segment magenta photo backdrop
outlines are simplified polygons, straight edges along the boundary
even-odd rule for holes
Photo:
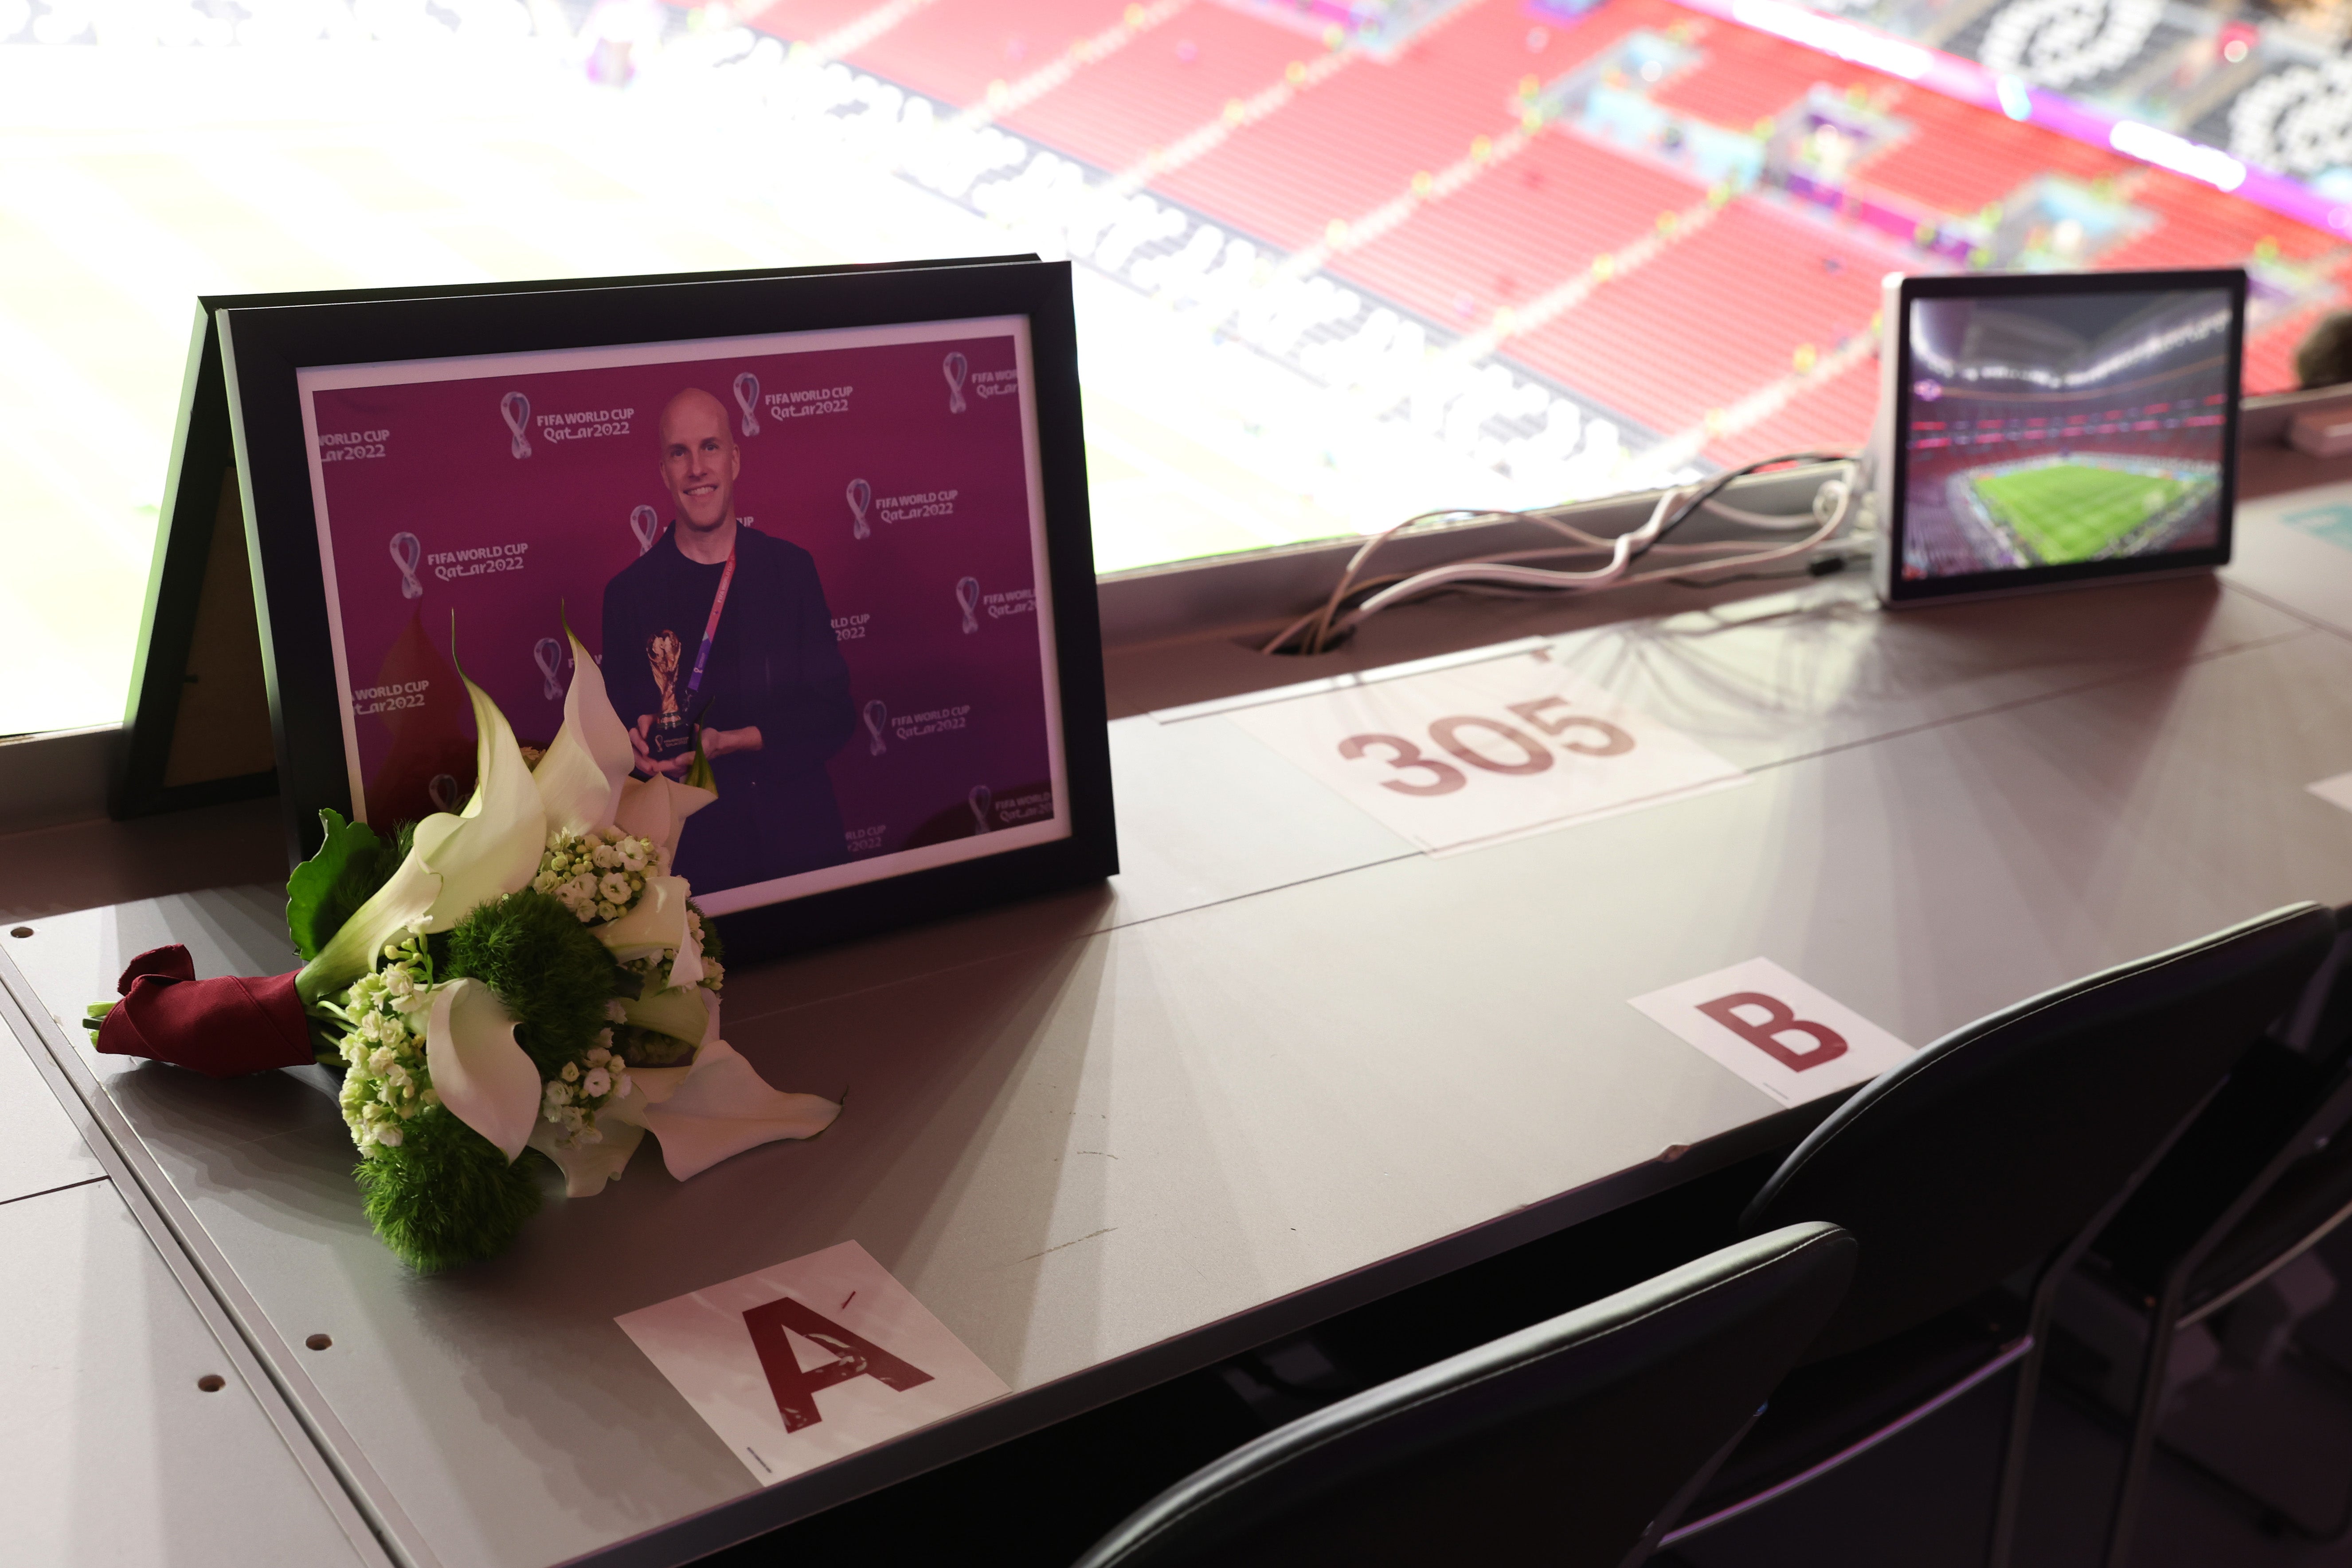
[[[708,391],[728,408],[742,457],[734,496],[740,522],[796,543],[814,556],[862,721],[829,766],[854,859],[1053,817],[1045,676],[1015,339],[997,333],[930,341],[315,391],[313,397],[365,818],[383,826],[462,804],[473,784],[473,725],[449,647],[498,705],[525,744],[545,745],[559,729],[570,666],[562,616],[603,662],[643,654],[604,648],[600,623],[604,585],[667,527],[673,507],[660,477],[656,424],[668,399],[689,386]],[[690,668],[700,628],[681,628]],[[870,725],[880,713],[883,750],[875,751]],[[737,595],[726,614],[758,614]]]

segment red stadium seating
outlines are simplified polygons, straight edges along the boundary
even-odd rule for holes
[[[1825,226],[1781,214],[1757,201],[1725,208],[1713,222],[1633,273],[1602,286],[1580,306],[1506,347],[1511,356],[1663,433],[1697,426],[1710,408],[1725,405],[1727,385],[1753,391],[1790,374],[1801,345],[1823,353],[1866,326],[1876,306],[1884,262]]]
[[[1437,171],[1468,155],[1476,137],[1499,137],[1516,126],[1518,83],[1528,74],[1548,81],[1633,29],[1671,14],[1671,8],[1648,0],[1610,5],[1572,26],[1544,25],[1542,49],[1529,49],[1537,21],[1508,0],[1486,0],[1459,7],[1406,47],[1393,62],[1360,61],[1202,159],[1155,184],[1155,187],[1222,222],[1290,248],[1318,241],[1331,220],[1351,221],[1407,192],[1415,173]]]
[[[873,11],[872,0],[774,0],[751,17],[752,25],[778,37],[801,42],[814,42]]]
[[[1798,393],[1784,407],[1751,426],[1710,444],[1703,454],[1708,460],[1727,468],[1761,459],[1780,453],[1816,447],[1860,448],[1867,438],[1879,398],[1880,362],[1873,355],[1830,379]]]
[[[1688,208],[1705,195],[1698,185],[1676,174],[1617,154],[1560,130],[1541,133],[1515,161],[1444,200],[1430,204],[1408,223],[1365,247],[1333,258],[1329,270],[1449,326],[1485,325],[1498,306],[1518,308],[1561,279],[1586,271],[1593,258],[1651,235],[1661,214]]]
[[[2235,264],[2266,250],[2352,278],[2352,253],[2326,235],[2167,172],[1913,88],[1779,38],[1652,0],[1608,0],[1571,23],[1511,0],[1465,0],[1387,59],[1364,55],[1199,157],[1152,180],[1150,188],[1234,232],[1291,250],[1323,241],[1332,220],[1357,221],[1517,124],[1526,79],[1548,84],[1636,29],[1679,30],[1701,58],[1656,91],[1661,105],[1739,132],[1799,102],[1812,85],[1861,89],[1912,132],[1854,170],[1853,193],[1926,216],[1970,217],[2042,174],[2105,180],[2157,221],[2098,260],[2109,268]],[[1741,195],[1708,223],[1549,321],[1503,342],[1502,355],[1650,430],[1678,432],[1789,377],[1801,344],[1822,353],[1872,328],[1881,274],[1906,262],[1898,241],[1765,192]],[[1552,131],[1360,247],[1335,247],[1325,269],[1441,327],[1463,331],[1589,273],[1595,254],[1622,249],[1700,197],[1692,182],[1659,165]],[[1320,38],[1240,7],[1202,0],[1006,114],[1006,127],[1104,171],[1121,171],[1283,79],[1290,64],[1323,58]],[[992,81],[1018,82],[1124,18],[1128,0],[932,0],[850,53],[853,65],[957,107],[983,103]],[[1875,400],[1875,372],[1859,364],[1706,447],[1710,461],[1732,462],[1776,448],[1859,441]],[[2297,310],[2256,331],[2246,351],[2250,391],[2289,385],[2293,346],[2327,300],[2306,293]],[[872,13],[876,0],[776,0],[754,24],[784,38],[816,39]]]
[[[1016,5],[995,0],[937,0],[849,55],[849,62],[906,88],[961,106],[983,102],[991,81],[1011,81],[1050,64],[1073,43],[1118,25],[1126,10],[1125,0],[1020,0]]]
[[[2004,199],[2038,174],[2055,174],[2084,181],[2120,174],[2138,167],[2112,153],[2035,126],[2016,122],[1931,92],[1906,88],[1887,111],[1911,127],[1910,136],[1862,165],[1857,182],[1914,206],[1957,217],[1974,216],[1988,204]]]
[[[1696,46],[1706,58],[1698,68],[1671,81],[1653,97],[1662,106],[1729,129],[1748,130],[1761,118],[1777,115],[1802,100],[1816,83],[1841,92],[1853,86],[1879,90],[1897,86],[1893,79],[1767,35],[1689,14],[1686,23],[1696,35]]]
[[[1109,170],[1125,171],[1151,152],[1219,118],[1228,101],[1253,96],[1282,79],[1287,64],[1319,52],[1312,41],[1221,5],[1199,4],[1004,120],[1005,126]]]

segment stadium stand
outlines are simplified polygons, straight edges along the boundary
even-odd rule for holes
[[[2099,258],[2101,265],[2116,268],[2187,267],[2241,263],[2266,243],[2289,258],[2308,259],[2339,247],[2330,237],[2291,222],[2264,209],[2230,200],[2214,191],[2152,172],[2144,179],[2134,176],[2126,187],[2131,202],[2158,217],[2153,226]]]
[[[1112,0],[941,0],[879,11],[858,0],[777,0],[755,24],[779,37],[813,42],[860,23],[847,63],[953,108],[986,106],[992,82],[1041,86],[1002,111],[1004,129],[1108,175],[1144,173],[1148,156],[1206,128],[1224,128],[1147,182],[1151,192],[1279,259],[1287,251],[1352,290],[1425,323],[1433,351],[1465,331],[1494,334],[1471,346],[1576,397],[1631,432],[1712,432],[1703,460],[1724,464],[1780,449],[1861,440],[1874,400],[1874,370],[1849,354],[1810,375],[1805,362],[1871,336],[1884,272],[1940,269],[1956,252],[1920,251],[1901,231],[1912,214],[1931,228],[1978,226],[1990,204],[2028,201],[2046,175],[2113,195],[2125,220],[2090,247],[2096,266],[2255,265],[2259,285],[2246,361],[2249,391],[2291,386],[2294,342],[2320,311],[2343,300],[2352,250],[2328,236],[2165,171],[1928,92],[1785,40],[1653,0],[1604,0],[1573,17],[1512,0],[1461,0],[1390,52],[1328,54],[1331,40],[1237,3],[1144,8]],[[1561,123],[1525,135],[1535,98],[1640,31],[1687,52],[1653,88],[1618,81],[1687,127],[1716,127],[1752,139],[1774,123],[1801,133],[1816,87],[1859,100],[1882,133],[1843,174],[1843,191],[1883,215],[1879,228],[1839,214],[1837,190],[1777,189],[1771,165],[1716,211],[1671,142],[1648,151],[1602,144]],[[1154,23],[1098,58],[1074,62],[1070,46],[1149,15]],[[1453,167],[1459,184],[1414,203],[1415,180]],[[1351,240],[1346,227],[1383,211],[1390,226]],[[1592,273],[1603,252],[1632,258],[1605,280]],[[1274,104],[1235,124],[1229,107],[1243,100]],[[1507,316],[1549,300],[1516,335]],[[1662,232],[1664,213],[1693,217]]]
[[[1118,25],[1126,9],[1122,0],[1021,0],[1017,5],[975,4],[971,0],[937,0],[850,53],[849,61],[906,88],[961,106],[985,103],[991,82],[1010,80],[1054,63],[1071,44]]]
[[[1639,270],[1598,288],[1583,303],[1507,346],[1508,355],[1663,432],[1685,430],[1737,399],[1726,391],[1752,392],[1791,374],[1801,347],[1822,353],[1866,327],[1876,306],[1884,262],[1833,231],[1752,201],[1735,204]],[[1759,309],[1759,279],[1771,279],[1769,309]]]
[[[1219,119],[1228,103],[1249,98],[1283,79],[1286,66],[1312,49],[1297,35],[1217,5],[1195,5],[1118,55],[1077,74],[1065,86],[1005,118],[1006,127],[1110,170],[1128,170],[1153,152]]]
[[[1555,128],[1540,135],[1510,165],[1422,210],[1411,221],[1362,248],[1334,258],[1328,268],[1351,281],[1452,327],[1487,321],[1500,307],[1518,308],[1605,251],[1612,251],[1653,233],[1661,214],[1687,208],[1706,195],[1700,185],[1676,173],[1627,158]]]
[[[1879,390],[1879,363],[1874,354],[1830,378],[1800,390],[1778,411],[1748,428],[1709,444],[1703,453],[1708,461],[1728,468],[1811,447],[1860,447],[1866,439],[1875,412]]]
[[[1501,138],[1517,124],[1517,90],[1527,74],[1555,75],[1631,28],[1631,21],[1601,14],[1571,29],[1545,28],[1543,47],[1530,50],[1530,18],[1503,0],[1461,5],[1412,39],[1391,63],[1373,60],[1350,69],[1154,187],[1219,221],[1291,249],[1319,241],[1332,220],[1351,221],[1409,191],[1415,174],[1437,172],[1468,155],[1477,138]]]
[[[1892,79],[1831,57],[1797,47],[1768,35],[1686,15],[1668,23],[1684,28],[1702,51],[1706,61],[1699,68],[1664,86],[1653,98],[1660,105],[1729,129],[1746,130],[1801,100],[1810,88],[1819,83],[1841,93],[1853,87],[1882,91],[1895,85]]]
[[[2047,174],[2087,181],[2138,167],[2109,153],[2032,125],[2012,121],[1930,92],[1906,89],[1888,105],[1888,112],[1911,126],[1910,135],[1864,164],[1857,182],[1929,211],[1958,216],[1977,214],[1988,204],[2004,200],[2030,179]]]
[[[2294,362],[2296,349],[2312,328],[2326,314],[2330,306],[2314,306],[2279,317],[2260,330],[2251,331],[2244,353],[2246,384],[2251,387],[2278,390],[2294,388],[2298,381]]]
[[[763,30],[781,37],[812,42],[824,37],[869,15],[874,7],[862,0],[776,0],[758,13],[755,24]]]

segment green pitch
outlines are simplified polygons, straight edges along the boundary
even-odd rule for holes
[[[2042,563],[2062,563],[2089,559],[2108,544],[2173,505],[2190,487],[2184,482],[2071,462],[1973,479],[1973,489],[1994,516],[2011,530]]]

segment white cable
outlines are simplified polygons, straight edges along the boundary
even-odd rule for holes
[[[1452,583],[1472,580],[1532,587],[1570,590],[1597,588],[1624,576],[1635,552],[1654,542],[1664,522],[1672,504],[1686,493],[1680,489],[1662,492],[1648,520],[1637,529],[1618,536],[1611,542],[1611,559],[1607,564],[1589,572],[1555,571],[1501,563],[1489,559],[1459,563],[1425,571],[1371,595],[1346,619],[1351,626],[1402,598],[1434,590]]]
[[[1834,503],[1826,518],[1814,514],[1811,531],[1801,540],[1766,551],[1630,578],[1625,574],[1631,554],[1654,540],[1670,505],[1683,491],[1666,491],[1643,527],[1617,538],[1610,564],[1591,573],[1551,572],[1503,564],[1496,557],[1459,563],[1417,574],[1371,595],[1348,616],[1333,622],[1332,632],[1350,629],[1383,609],[1405,599],[1448,587],[1476,584],[1525,591],[1582,592],[1664,577],[1688,578],[1703,573],[1731,574],[1808,552],[1828,539],[1846,521],[1857,486],[1850,480],[1825,480],[1817,494],[1834,492]],[[1770,525],[1781,529],[1789,525],[1776,519]]]
[[[1664,490],[1643,526],[1614,537],[1595,536],[1564,521],[1540,513],[1451,510],[1424,513],[1366,537],[1321,607],[1293,621],[1265,644],[1263,652],[1276,652],[1305,633],[1302,652],[1323,652],[1333,638],[1395,603],[1448,588],[1519,597],[1599,591],[1703,572],[1732,574],[1809,551],[1825,541],[1845,521],[1861,485],[1857,458],[1843,457],[1849,478],[1825,480],[1816,489],[1810,516],[1752,512],[1720,501],[1716,492],[1733,477]],[[1538,523],[1574,542],[1573,545],[1484,556],[1411,574],[1380,589],[1343,616],[1339,608],[1349,592],[1363,587],[1357,575],[1372,554],[1395,535],[1420,522],[1442,518],[1470,521],[1517,520]],[[1633,560],[1651,553],[1700,553],[1743,547],[1737,540],[1671,545],[1658,542],[1661,534],[1704,509],[1747,526],[1783,532],[1811,526],[1803,540],[1759,552],[1695,563],[1666,572],[1632,574]],[[1606,551],[1609,562],[1591,571],[1551,570],[1517,565],[1518,561]],[[1742,471],[1830,455],[1807,453],[1764,460]]]
[[[1852,509],[1853,496],[1859,486],[1853,480],[1843,481],[1825,481],[1823,490],[1836,485],[1840,492],[1834,510],[1804,539],[1752,555],[1705,563],[1670,574],[1654,574],[1650,576],[1672,575],[1679,579],[1697,578],[1700,584],[1721,580],[1700,577],[1699,574],[1723,572],[1732,576],[1751,567],[1809,552],[1828,540],[1843,524]]]
[[[1792,530],[1812,526],[1819,521],[1818,512],[1811,510],[1801,513],[1767,514],[1732,506],[1718,500],[1710,500],[1703,503],[1703,509],[1718,516],[1748,527],[1769,530]]]

